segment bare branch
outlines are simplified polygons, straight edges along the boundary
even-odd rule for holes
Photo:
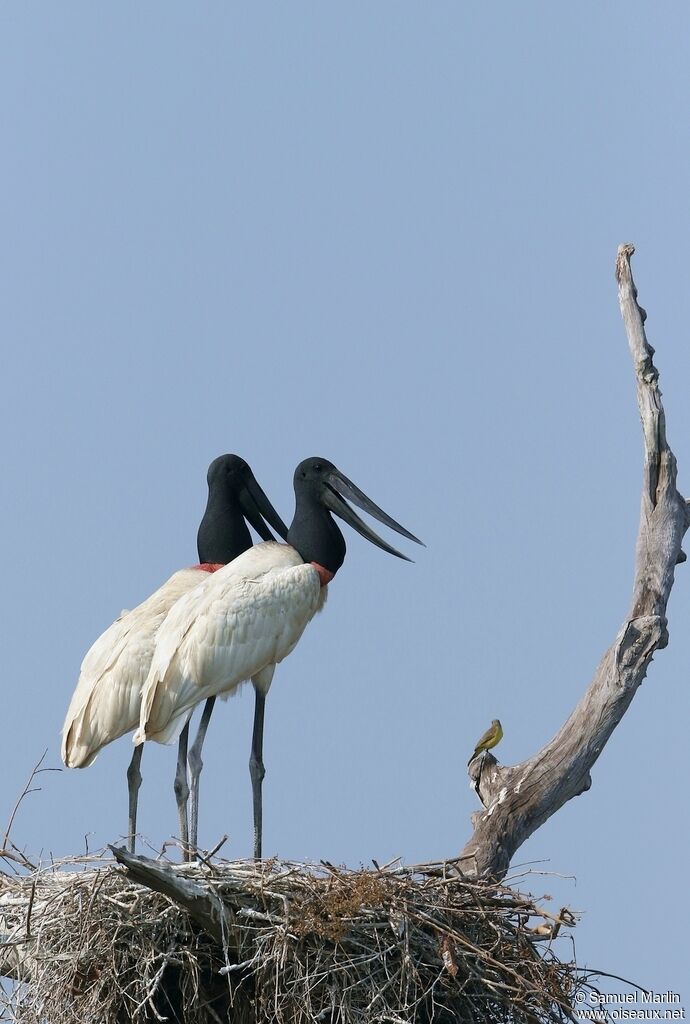
[[[0,858],[19,865],[28,870],[35,870],[36,866],[10,841],[10,845],[14,848],[10,850],[4,848],[0,850]]]
[[[142,856],[130,854],[122,848],[111,846],[109,848],[118,862],[127,868],[128,873],[133,880],[167,896],[184,909],[196,923],[222,947],[226,945],[230,924],[229,913],[222,901],[206,888],[176,872],[172,867]]]
[[[653,359],[654,350],[647,341],[644,325],[647,313],[639,306],[630,264],[633,245],[619,247],[616,265],[620,306],[636,376],[637,397],[644,435],[644,465],[640,520],[636,550],[636,567],[630,611],[611,647],[605,654],[587,691],[560,731],[535,756],[516,766],[501,766],[489,752],[471,761],[469,775],[486,810],[473,815],[474,834],[457,860],[462,873],[472,876],[490,875],[502,879],[518,847],[569,799],[586,791],[591,785],[590,771],[643,680],[655,651],[668,643],[666,609],[674,579],[675,565],[686,559],[680,547],[689,523],[688,504],[676,489],[676,461],[666,439],[665,417]]]
[[[21,794],[17,800],[11,813],[8,824],[6,828],[2,847],[7,848],[10,834],[16,815],[23,800],[29,793],[40,791],[40,788],[31,788],[35,777],[42,772],[51,771],[61,771],[61,768],[42,768],[42,764],[47,754],[47,749],[46,749],[32,770],[28,780]]]

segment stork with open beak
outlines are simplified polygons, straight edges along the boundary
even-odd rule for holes
[[[236,455],[222,455],[211,463],[207,476],[209,492],[207,506],[198,531],[197,545],[200,564],[180,570],[135,609],[125,612],[95,641],[82,662],[79,679],[68,710],[62,733],[62,758],[66,766],[82,768],[90,765],[104,746],[135,728],[139,720],[142,689],[148,674],[159,628],[175,602],[253,545],[247,521],[264,540],[274,540],[264,518],[282,538],[286,537],[287,529],[258,483],[247,463]],[[182,842],[188,844],[187,807],[187,760],[188,722],[180,737],[175,785]],[[140,765],[143,747],[137,745],[127,772],[129,799],[128,846],[134,852],[138,795],[141,780]],[[209,699],[202,715],[202,729],[192,749],[199,766],[201,747],[215,699]],[[192,796],[198,801],[198,770],[192,779]]]
[[[135,745],[149,739],[171,743],[186,724],[198,701],[231,694],[241,683],[251,680],[257,693],[250,764],[253,794],[255,859],[261,858],[262,832],[263,729],[265,700],[276,665],[291,653],[312,617],[323,607],[327,586],[345,561],[346,542],[333,517],[334,513],[372,543],[400,559],[411,560],[377,535],[351,508],[346,498],[407,539],[422,544],[417,538],[383,511],[339,470],[326,459],[314,457],[301,462],[294,473],[296,507],[285,545],[270,543],[259,544],[210,577],[203,585],[179,599],[161,627],[142,696],[140,726],[134,738]],[[195,850],[197,837],[193,830],[189,842]]]

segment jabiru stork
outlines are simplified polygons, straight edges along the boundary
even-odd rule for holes
[[[68,710],[62,732],[62,759],[69,768],[89,767],[103,747],[136,727],[139,720],[142,690],[149,671],[157,634],[167,614],[181,596],[197,587],[212,574],[252,546],[247,520],[265,542],[274,539],[263,517],[281,537],[286,538],[287,528],[260,487],[247,463],[237,455],[222,455],[210,464],[207,475],[208,489],[207,505],[197,533],[198,565],[180,570],[135,609],[124,612],[93,644],[82,662],[79,679]],[[187,767],[188,722],[180,737],[175,784],[175,790],[183,844],[188,845],[186,801],[188,797]],[[128,847],[134,853],[138,794],[141,781],[140,765],[143,748],[140,744],[135,749],[127,773],[129,798]],[[197,770],[192,776],[192,796],[197,802],[201,747],[216,698],[210,698],[204,710],[199,733],[190,753],[196,758]]]
[[[351,508],[346,498],[395,531],[418,544],[423,543],[381,509],[328,460],[315,456],[300,463],[294,473],[295,511],[285,545],[273,542],[258,544],[209,578],[202,586],[178,599],[160,629],[142,697],[140,725],[134,739],[135,745],[149,739],[171,743],[187,722],[199,700],[228,695],[249,679],[257,691],[250,763],[254,819],[254,858],[261,858],[262,832],[263,729],[265,701],[276,665],[291,653],[309,622],[324,605],[328,585],[345,561],[346,542],[331,513],[337,515],[369,541],[396,557],[411,561],[376,534]],[[196,850],[197,834],[192,829],[189,845]]]

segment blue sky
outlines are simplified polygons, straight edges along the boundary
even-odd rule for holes
[[[690,354],[684,332],[690,313],[683,239],[688,236],[689,90],[688,5],[600,4],[280,4],[9,3],[0,7],[2,409],[3,451],[3,769],[0,820],[7,816],[35,760],[59,764],[59,732],[84,651],[122,609],[137,604],[175,569],[193,562],[208,462],[226,450],[245,456],[285,519],[291,517],[293,466],[309,454],[326,456],[428,545],[412,566],[391,558],[348,531],[348,558],[332,587],[327,608],[276,674],[266,709],[265,852],[356,864],[402,855],[408,862],[453,855],[465,843],[476,802],[464,770],[473,743],[495,715],[505,727],[500,759],[517,763],[550,738],[577,701],[628,610],[638,512],[642,445],[630,362],[617,304],[613,267],[618,243],[635,242],[634,270],[657,358],[681,490],[690,464]],[[593,771],[593,787],[540,829],[515,859],[564,876],[532,879],[529,886],[586,913],[576,932],[578,960],[689,998],[685,932],[688,829],[686,805],[690,576],[681,566],[669,609],[670,641]],[[13,837],[33,851],[62,856],[118,839],[125,827],[127,740],[108,747],[88,771],[48,774],[18,814]],[[200,840],[208,846],[228,832],[227,856],[247,856],[252,846],[248,761],[253,701],[247,691],[216,711],[205,752]],[[156,848],[176,829],[173,749],[150,746],[145,750],[139,824]]]

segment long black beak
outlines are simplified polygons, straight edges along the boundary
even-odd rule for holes
[[[243,513],[251,525],[263,540],[270,541],[275,539],[264,521],[265,519],[282,539],[286,541],[288,529],[270,502],[267,496],[254,477],[251,474],[240,492],[239,498]]]
[[[345,521],[370,542],[391,554],[408,561],[412,560],[394,548],[377,535],[353,510],[343,498],[346,497],[366,512],[395,531],[418,544],[425,546],[420,540],[381,509],[351,481],[338,470],[334,468],[325,480],[324,505]]]

